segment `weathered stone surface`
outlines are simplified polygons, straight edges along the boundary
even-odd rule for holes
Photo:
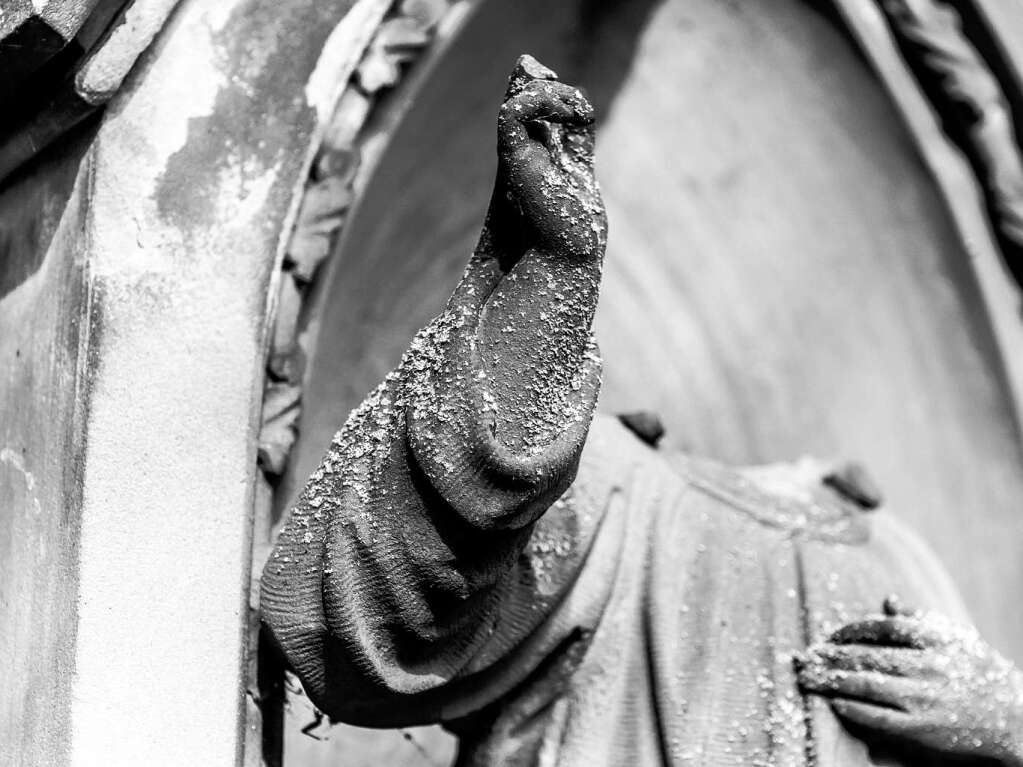
[[[308,282],[319,265],[328,254],[335,234],[340,229],[346,211],[352,200],[351,186],[344,179],[336,176],[328,176],[308,186],[306,190],[287,252],[292,272],[301,280]]]
[[[109,101],[120,87],[131,68],[142,53],[151,43],[177,4],[178,0],[134,0],[121,21],[111,32],[108,38],[102,41],[95,50],[89,49],[89,55],[75,75],[75,91],[89,104],[100,104]]]
[[[414,59],[418,51],[430,41],[429,30],[416,18],[398,16],[389,19],[383,24],[375,37],[358,69],[359,83],[366,92],[373,93],[384,88],[393,87],[401,78],[401,65]]]
[[[603,116],[598,174],[612,214],[607,279],[597,321],[607,366],[601,406],[612,413],[644,408],[660,412],[668,429],[663,444],[748,463],[782,460],[803,454],[864,457],[892,508],[925,533],[947,562],[986,552],[972,571],[961,573],[965,591],[986,634],[1023,659],[1023,622],[989,586],[999,579],[1023,579],[1018,553],[1023,495],[1019,442],[1011,427],[1014,405],[999,371],[1002,364],[967,262],[969,250],[950,220],[947,205],[883,84],[840,30],[796,0],[769,0],[735,10],[710,0],[615,5],[567,52],[562,41],[579,27],[578,4],[484,4],[418,94],[346,227],[345,242],[317,319],[320,335],[307,377],[302,435],[282,486],[301,487],[335,431],[337,414],[347,412],[400,359],[405,339],[439,310],[448,284],[459,277],[485,207],[492,166],[463,159],[492,153],[495,134],[485,109],[505,75],[499,61],[528,48],[585,86]],[[681,72],[670,99],[655,72]],[[958,195],[976,207],[976,188],[967,186]],[[932,126],[926,140],[944,140]],[[1011,319],[1019,324],[1009,291]]]
[[[261,379],[270,339],[266,308],[287,237],[285,227],[295,191],[304,183],[321,126],[304,89],[322,61],[354,61],[318,75],[347,81],[358,55],[323,56],[331,32],[353,3],[303,0],[188,0],[126,83],[84,146],[53,148],[54,166],[41,157],[8,180],[0,202],[0,404],[0,497],[5,505],[0,520],[0,664],[20,670],[0,696],[0,750],[30,764],[238,764],[243,749],[248,566],[257,438],[263,401]]]
[[[81,255],[82,245],[75,219],[87,202],[84,188],[74,185],[80,162],[90,145],[91,131],[68,142],[62,152],[42,156],[34,176],[0,192],[0,454],[0,625],[0,667],[5,668],[0,704],[0,753],[15,764],[62,765],[68,761],[79,596],[76,573],[82,533],[80,514],[84,489],[82,456],[87,444],[81,425],[88,416],[88,404],[79,395],[89,384],[89,338],[95,332],[88,315],[90,293]]]
[[[37,73],[29,52],[8,67],[5,81],[3,64],[0,60],[0,98],[7,103],[6,113],[0,121],[0,182],[41,151],[95,112],[97,107],[112,98],[143,51],[149,46],[178,0],[141,0],[132,4],[124,17],[118,15],[129,0],[98,0],[91,3],[70,3],[61,9],[61,25],[79,33],[62,52],[57,64],[50,62]],[[19,45],[15,41],[6,49],[0,41],[0,56]],[[80,15],[88,10],[87,18]]]
[[[414,337],[398,366],[349,414],[285,522],[260,584],[264,622],[317,707],[303,733],[311,735],[329,717],[376,728],[441,722],[460,735],[459,764],[652,764],[799,763],[816,752],[838,765],[894,763],[882,740],[838,726],[844,711],[799,686],[827,690],[828,676],[797,678],[792,660],[830,637],[835,626],[868,618],[894,589],[917,605],[966,620],[951,580],[924,544],[884,514],[876,521],[859,511],[876,497],[860,470],[847,469],[829,483],[858,504],[825,491],[812,461],[740,474],[686,455],[657,456],[608,418],[590,425],[599,387],[600,360],[591,333],[608,222],[593,174],[593,109],[579,91],[556,81],[555,73],[524,56],[513,72],[498,117],[498,170],[478,245],[444,309]],[[1023,712],[1023,677],[987,646],[962,658],[980,671],[946,701],[953,711],[934,738],[911,738],[945,753],[1015,754]],[[876,697],[928,721],[911,688]],[[892,736],[901,729],[883,722],[874,728]]]
[[[268,370],[270,377],[276,381],[300,383],[305,363],[305,355],[299,343],[299,324],[303,300],[303,291],[292,273],[288,272],[281,277]]]
[[[260,468],[269,475],[276,476],[283,472],[292,446],[297,436],[297,419],[300,411],[301,387],[293,384],[277,383],[267,387],[264,393],[262,417],[262,427],[259,437],[257,459]]]

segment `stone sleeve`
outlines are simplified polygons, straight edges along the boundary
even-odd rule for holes
[[[553,80],[553,74],[524,57],[513,75],[498,125],[499,173],[480,243],[445,310],[416,336],[399,365],[346,421],[292,511],[262,576],[262,619],[317,706],[334,719],[378,727],[438,719],[446,690],[500,657],[495,648],[512,648],[534,630],[547,608],[530,600],[523,554],[541,515],[564,494],[574,479],[599,390],[600,360],[590,330],[596,303],[606,231],[603,208],[592,174],[592,112],[579,92]]]

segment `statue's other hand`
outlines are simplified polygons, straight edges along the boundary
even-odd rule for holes
[[[797,662],[800,683],[805,691],[829,697],[835,713],[848,723],[877,735],[953,756],[991,759],[1006,765],[1023,765],[1023,674],[988,645],[973,628],[957,624],[936,613],[905,612],[888,604],[886,614],[843,626],[825,642],[812,646]]]
[[[498,209],[492,212],[491,224],[526,237],[525,247],[578,258],[601,257],[606,239],[607,224],[604,207],[594,175],[594,110],[580,90],[557,81],[554,73],[528,56],[521,56],[511,76],[507,96],[500,109],[498,121],[499,193],[495,199]]]

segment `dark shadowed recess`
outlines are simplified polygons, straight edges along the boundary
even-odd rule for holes
[[[38,271],[43,262],[73,188],[82,159],[88,150],[99,126],[99,116],[95,115],[71,130],[60,143],[45,150],[20,168],[0,185],[0,300]]]

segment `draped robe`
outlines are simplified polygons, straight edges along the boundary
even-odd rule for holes
[[[292,512],[262,578],[263,619],[316,704],[333,719],[378,728],[441,722],[461,737],[460,765],[813,765],[936,764],[933,759],[873,751],[836,719],[826,701],[799,691],[792,656],[843,623],[878,612],[883,599],[894,591],[908,604],[966,619],[950,579],[927,547],[886,510],[868,513],[822,484],[812,465],[747,472],[650,448],[612,417],[591,418],[600,372],[591,355],[569,388],[574,398],[565,429],[552,446],[511,457],[495,441],[485,418],[473,429],[452,415],[486,403],[486,381],[475,372],[471,343],[474,328],[457,294],[447,312],[419,335],[397,371],[348,419]]]
[[[792,657],[842,623],[877,612],[892,591],[908,604],[964,618],[950,580],[925,546],[886,512],[868,515],[824,486],[808,466],[747,473],[649,448],[615,420],[594,416],[602,366],[591,332],[606,238],[606,219],[593,173],[593,113],[585,98],[533,59],[523,56],[515,66],[498,120],[498,177],[480,243],[444,311],[415,337],[400,364],[345,422],[293,508],[261,577],[262,620],[317,706],[331,718],[362,726],[393,727],[441,722],[461,737],[458,764],[584,767],[623,765],[851,765],[920,763],[920,756],[874,752],[838,722],[825,701],[800,692]]]

